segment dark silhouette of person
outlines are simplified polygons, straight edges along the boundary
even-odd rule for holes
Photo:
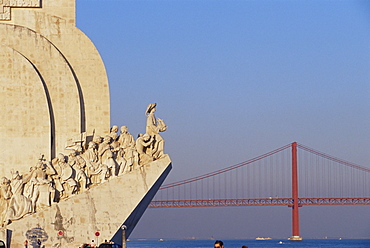
[[[223,241],[219,240],[216,240],[214,244],[214,248],[224,248],[224,244]]]

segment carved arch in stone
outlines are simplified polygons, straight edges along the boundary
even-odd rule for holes
[[[50,156],[50,152],[52,125],[52,119],[50,115],[50,110],[42,79],[33,64],[19,52],[9,47],[0,44],[0,79],[1,83],[0,88],[0,103],[3,123],[0,126],[0,142],[1,146],[0,153],[1,160],[0,161],[1,168],[0,172],[3,176],[8,175],[12,165],[17,165],[17,170],[24,171],[28,171],[31,165],[25,163],[34,152],[38,156],[38,151],[44,150],[46,156]]]
[[[32,66],[34,71],[42,80],[43,89],[42,90],[43,94],[48,93],[49,101],[47,105],[52,108],[48,112],[53,114],[55,127],[52,133],[51,143],[46,151],[40,150],[33,155],[29,154],[32,159],[27,159],[28,164],[20,167],[33,166],[28,163],[32,160],[36,162],[40,153],[46,153],[51,152],[47,159],[53,158],[58,151],[63,151],[66,140],[73,134],[80,133],[83,125],[84,108],[80,106],[83,105],[83,96],[76,76],[71,66],[61,52],[47,39],[41,35],[27,28],[9,24],[0,24],[0,33],[4,34],[0,41],[4,45],[9,47],[20,53]],[[4,163],[9,164],[16,164],[18,169],[18,163],[13,163],[15,154],[8,154],[8,158],[4,159]],[[14,143],[9,150],[12,153],[18,150]],[[0,85],[3,86],[9,83],[0,78]],[[0,144],[2,148],[7,143],[3,140]],[[20,71],[21,76],[24,72],[27,76],[28,71]],[[32,114],[30,118],[38,118],[37,115]],[[39,136],[39,133],[34,133],[35,138]],[[19,100],[16,94],[14,102]],[[16,137],[22,137],[17,134]],[[15,69],[14,73],[18,73]]]

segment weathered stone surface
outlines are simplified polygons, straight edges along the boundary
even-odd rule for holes
[[[0,126],[0,176],[10,175],[10,168],[16,168],[21,171],[28,171],[30,166],[34,165],[36,160],[31,165],[30,162],[34,156],[38,156],[41,151],[45,151],[45,155],[50,156],[50,127],[48,103],[44,91],[42,80],[33,66],[22,54],[10,47],[6,46],[2,43],[0,46],[0,106],[3,120]]]
[[[153,162],[140,169],[119,176],[111,179],[83,193],[73,196],[68,199],[43,210],[13,223],[7,227],[11,236],[11,248],[23,248],[23,243],[26,238],[33,244],[40,238],[46,247],[78,247],[83,243],[89,243],[92,239],[96,240],[95,233],[100,232],[99,241],[100,242],[106,239],[120,243],[122,239],[120,228],[123,223],[127,226],[127,234],[130,234],[144,211],[150,202],[155,193],[171,169],[171,162],[168,156],[165,156],[161,159]],[[34,237],[30,239],[32,233]],[[60,230],[63,234],[59,235]]]
[[[85,132],[90,135],[97,133],[103,134],[109,132],[110,123],[110,113],[109,90],[107,78],[104,66],[100,56],[90,39],[75,26],[75,0],[64,0],[42,1],[42,8],[37,4],[38,0],[25,0],[23,1],[2,1],[3,10],[11,12],[10,18],[6,19],[0,17],[0,42],[2,51],[0,65],[1,74],[0,79],[0,111],[5,114],[4,120],[9,120],[2,123],[0,132],[2,136],[0,140],[0,173],[5,176],[10,177],[9,166],[16,166],[19,171],[26,171],[34,164],[41,152],[49,161],[59,152],[64,152],[65,141],[72,136]]]

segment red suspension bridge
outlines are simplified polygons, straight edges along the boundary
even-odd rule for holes
[[[368,168],[345,161],[294,142],[257,157],[219,170],[185,180],[163,185],[149,206],[151,208],[200,207],[243,206],[288,206],[292,208],[292,235],[291,240],[301,240],[299,225],[299,207],[306,205],[370,205],[370,168]]]

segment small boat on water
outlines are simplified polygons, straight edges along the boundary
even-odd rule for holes
[[[259,237],[255,238],[255,240],[270,240],[273,238],[267,237]]]

